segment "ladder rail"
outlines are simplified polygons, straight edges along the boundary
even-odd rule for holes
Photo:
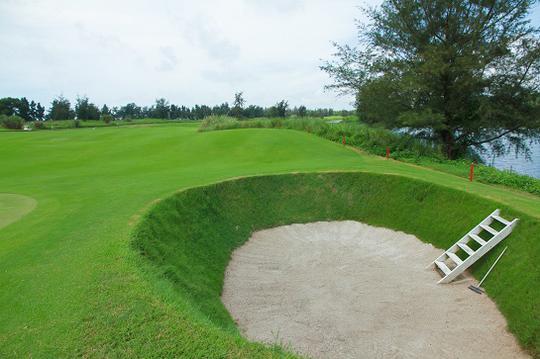
[[[470,235],[473,234],[475,235],[479,232],[476,232],[481,224],[491,223],[490,218],[493,216],[498,216],[500,213],[500,209],[496,209],[479,223],[479,224],[474,227],[462,237],[453,245],[457,245],[457,243],[463,243],[465,244],[469,242],[471,237]],[[448,250],[447,250],[429,264],[426,268],[430,268],[434,265],[436,261],[439,261],[445,257]]]
[[[505,219],[500,216],[500,210],[496,209],[476,226],[474,227],[455,243],[432,262],[429,264],[428,268],[434,265],[441,270],[444,274],[438,284],[449,283],[462,273],[509,235],[520,220],[516,218],[511,221]],[[489,240],[484,240],[477,235],[484,230],[487,225],[491,230],[486,230],[493,235]],[[489,226],[493,221],[497,221],[505,226],[499,231],[498,231]],[[466,245],[471,241],[475,241],[481,246],[477,249],[473,250]],[[469,257],[462,259],[455,254],[460,249],[465,251]],[[455,265],[451,270],[445,263],[449,258]]]

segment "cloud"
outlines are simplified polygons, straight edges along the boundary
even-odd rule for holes
[[[178,63],[178,60],[175,54],[175,52],[173,48],[168,46],[164,46],[159,49],[162,56],[162,60],[160,64],[157,66],[157,70],[160,71],[165,71],[165,72],[174,70]]]

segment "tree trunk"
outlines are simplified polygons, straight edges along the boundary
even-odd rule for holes
[[[457,159],[461,152],[459,146],[456,145],[454,136],[452,132],[448,130],[443,130],[439,132],[439,136],[443,145],[444,149],[444,153],[447,158],[452,160]]]

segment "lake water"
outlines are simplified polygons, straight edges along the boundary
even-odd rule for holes
[[[540,143],[534,143],[530,146],[531,152],[531,159],[527,160],[524,155],[518,155],[517,158],[515,154],[509,154],[494,158],[490,156],[484,156],[484,160],[486,164],[491,165],[499,169],[508,169],[519,173],[528,175],[533,177],[540,178]]]

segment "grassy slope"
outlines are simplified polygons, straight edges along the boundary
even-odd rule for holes
[[[169,279],[178,297],[190,303],[197,313],[193,317],[200,320],[210,319],[216,326],[232,330],[234,323],[220,300],[224,271],[232,250],[248,239],[252,231],[285,224],[329,220],[351,219],[412,233],[440,248],[447,248],[468,229],[479,222],[499,204],[463,192],[400,177],[358,173],[304,174],[249,178],[185,191],[161,202],[148,213],[135,232],[135,244],[144,256],[159,267],[160,277]],[[496,301],[508,320],[510,328],[527,348],[539,352],[540,312],[539,307],[540,287],[532,285],[539,279],[540,271],[535,262],[540,252],[540,246],[534,244],[534,236],[540,228],[540,220],[503,207],[505,217],[520,216],[521,224],[505,242],[510,251],[485,286],[488,292]],[[503,247],[499,247],[475,265],[473,273],[480,277],[485,273]]]
[[[156,291],[165,293],[170,284],[166,281],[148,281],[154,274],[140,271],[137,257],[130,248],[129,234],[140,213],[155,199],[163,198],[180,189],[244,175],[327,170],[359,170],[399,174],[419,178],[497,199],[533,216],[540,217],[538,198],[463,180],[445,174],[371,156],[362,156],[339,145],[302,133],[292,131],[250,130],[196,133],[197,123],[139,128],[135,127],[47,131],[28,133],[3,132],[0,136],[0,192],[26,195],[39,201],[37,208],[19,221],[0,230],[0,356],[53,356],[77,353],[83,355],[146,355],[184,353],[219,356],[224,353],[240,354],[247,350],[262,350],[258,345],[248,345],[234,334],[224,335],[218,330],[186,320],[191,307],[186,303],[182,306],[171,291],[169,297],[157,296]]]

